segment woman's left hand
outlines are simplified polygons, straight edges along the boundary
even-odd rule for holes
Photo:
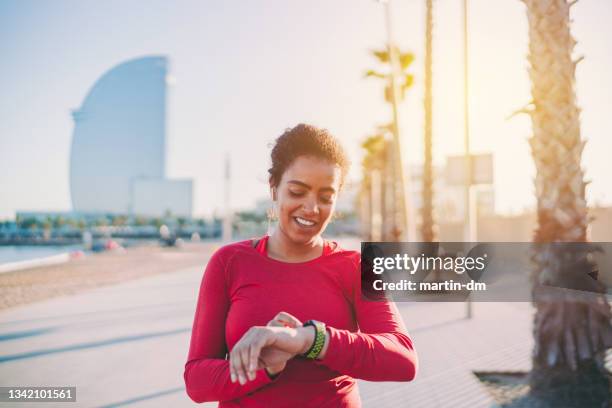
[[[252,380],[255,378],[255,372],[260,364],[260,357],[263,349],[268,347],[277,349],[288,353],[286,357],[291,357],[304,352],[308,349],[314,340],[314,331],[308,328],[296,327],[255,326],[250,328],[234,346],[229,355],[229,362],[231,381],[234,382],[237,380],[242,384],[246,383],[247,379]]]

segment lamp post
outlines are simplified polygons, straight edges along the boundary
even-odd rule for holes
[[[471,196],[472,190],[472,159],[470,149],[469,114],[469,87],[468,54],[468,0],[463,0],[463,59],[464,64],[463,68],[464,82],[464,169],[464,242],[476,242],[475,217],[473,213],[473,201]],[[466,301],[466,318],[472,318],[472,304],[469,295]]]
[[[464,153],[465,159],[464,190],[464,241],[469,242],[473,242],[475,238],[475,232],[472,227],[473,222],[471,213],[472,211],[471,207],[472,201],[470,196],[472,181],[472,164],[470,148],[469,97],[468,44],[468,0],[463,0],[463,59],[464,64],[463,68],[464,84]]]

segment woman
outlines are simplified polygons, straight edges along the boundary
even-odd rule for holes
[[[355,378],[373,381],[411,381],[417,372],[417,358],[411,341],[393,304],[386,301],[371,302],[362,299],[360,291],[360,253],[342,249],[334,242],[325,241],[321,236],[334,212],[336,200],[348,169],[348,161],[340,144],[326,131],[301,123],[278,138],[272,151],[269,181],[272,196],[278,215],[278,226],[269,236],[224,246],[213,255],[206,268],[200,289],[188,358],[184,375],[187,393],[195,402],[220,401],[219,407],[357,407],[361,405]]]

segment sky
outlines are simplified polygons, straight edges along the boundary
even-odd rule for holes
[[[271,142],[287,128],[303,121],[327,128],[341,139],[353,161],[350,178],[356,181],[360,177],[361,143],[377,126],[390,121],[390,107],[384,103],[381,82],[363,77],[364,71],[377,66],[369,51],[384,46],[386,37],[383,7],[373,0],[257,1],[55,1],[0,0],[0,219],[13,217],[17,210],[70,210],[69,159],[74,124],[69,112],[79,107],[94,82],[111,68],[128,59],[148,55],[167,55],[173,80],[169,90],[166,166],[169,177],[194,179],[194,215],[207,216],[223,210],[223,178],[225,154],[229,153],[232,164],[231,208],[247,208],[268,194],[266,179]],[[534,206],[533,185],[534,170],[527,141],[532,129],[528,116],[507,117],[530,101],[527,56],[528,36],[525,5],[517,0],[469,0],[470,128],[473,152],[492,152],[497,213],[516,213]],[[582,113],[582,136],[588,140],[583,157],[586,178],[592,181],[586,194],[589,204],[612,205],[609,155],[612,150],[612,75],[612,3],[608,0],[581,0],[572,9],[572,32],[578,41],[576,56],[585,55],[577,70],[577,94]],[[434,0],[434,159],[442,165],[446,156],[463,153],[462,0]],[[424,0],[391,0],[393,37],[403,51],[413,51],[415,83],[400,108],[403,152],[409,163],[421,163],[423,124]]]

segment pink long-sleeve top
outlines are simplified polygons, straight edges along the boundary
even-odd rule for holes
[[[417,372],[417,357],[413,345],[394,304],[386,301],[368,301],[362,299],[360,288],[360,253],[353,251],[343,250],[334,242],[327,242],[323,255],[310,261],[299,263],[286,263],[267,257],[266,253],[253,246],[250,240],[224,246],[215,252],[208,263],[200,287],[189,352],[184,374],[187,393],[194,402],[220,401],[219,407],[361,407],[356,378],[371,381],[411,381]],[[257,371],[256,378],[243,385],[231,382],[227,354],[251,326],[264,326],[280,311],[288,312],[302,321],[313,319],[325,322],[329,336],[329,345],[325,356],[322,360],[291,359],[277,378],[271,379],[263,369]],[[265,249],[266,236],[262,241]]]

